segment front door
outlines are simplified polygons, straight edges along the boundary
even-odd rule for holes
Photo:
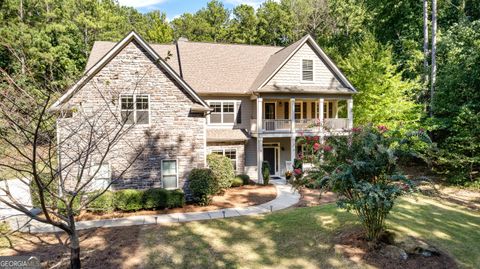
[[[270,167],[270,174],[273,175],[274,175],[276,170],[277,170],[276,163],[276,149],[273,147],[263,148],[263,159],[269,163]]]

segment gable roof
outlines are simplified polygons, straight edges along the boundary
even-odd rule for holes
[[[119,42],[112,47],[98,60],[93,64],[89,61],[91,65],[80,79],[62,96],[50,107],[50,110],[55,110],[57,109],[74,94],[98,72],[118,54],[123,48],[131,42],[135,41],[151,56],[154,61],[160,65],[168,74],[172,76],[175,81],[198,103],[203,106],[206,110],[210,110],[208,104],[179,76],[177,72],[158,55],[156,51],[151,48],[136,32],[133,31],[128,34]],[[101,51],[91,52],[95,55],[101,55]],[[100,46],[101,44],[96,45]]]
[[[304,44],[308,43],[342,85],[334,90],[349,94],[357,92],[353,86],[328,56],[322,50],[309,34],[287,47],[237,44],[224,44],[218,43],[196,42],[181,39],[175,44],[147,44],[142,40],[152,51],[163,58],[168,57],[165,61],[172,70],[186,83],[198,93],[205,95],[211,94],[234,95],[247,95],[260,90],[290,59]],[[87,63],[85,75],[116,47],[124,40],[118,43],[102,41],[95,42]],[[139,39],[141,38],[134,33]]]
[[[254,92],[259,90],[268,83],[268,82],[295,54],[304,44],[308,42],[312,47],[314,51],[318,54],[320,58],[324,63],[344,86],[344,88],[353,92],[356,92],[356,90],[353,86],[339,69],[333,62],[325,53],[314,40],[310,35],[307,35],[302,38],[296,42],[272,55],[269,59],[260,73],[251,86],[250,90]]]

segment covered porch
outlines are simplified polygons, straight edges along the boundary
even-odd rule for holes
[[[267,98],[257,97],[256,102],[256,115],[261,115],[251,120],[251,129],[255,134],[268,133],[273,134],[307,132],[334,131],[342,131],[351,129],[353,122],[353,102],[352,98]]]

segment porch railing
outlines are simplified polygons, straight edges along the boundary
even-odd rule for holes
[[[278,120],[270,119],[264,119],[263,124],[264,131],[286,131],[290,130],[291,122],[289,119],[276,119]]]
[[[264,132],[273,132],[277,131],[284,132],[289,132],[291,129],[291,119],[264,119],[263,122],[263,128],[262,128]],[[324,120],[324,124],[325,128],[329,130],[336,131],[343,130],[348,128],[348,119],[344,118],[328,118]],[[312,131],[319,130],[318,119],[295,119],[295,129],[298,131],[306,131],[310,130]],[[257,123],[256,119],[251,119],[251,129],[256,131],[257,127]]]

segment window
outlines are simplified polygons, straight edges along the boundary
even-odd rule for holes
[[[168,189],[174,189],[178,188],[178,178],[177,161],[175,160],[162,160],[162,182],[163,188]]]
[[[307,81],[313,81],[313,60],[302,59],[302,80]]]
[[[285,102],[284,107],[284,119],[289,119],[289,115],[290,107],[288,102]]]
[[[235,171],[237,170],[236,163],[236,150],[234,149],[225,149],[225,151],[224,155],[230,159],[232,163],[232,165]]]
[[[149,113],[150,115],[149,106],[149,95],[123,95],[120,97],[121,101],[121,120],[127,124],[149,124]]]
[[[235,124],[233,123],[241,124],[241,101],[208,101],[209,105],[212,110],[209,116],[209,124]]]
[[[302,110],[301,112],[302,107],[302,103],[295,103],[295,119],[301,119],[302,115]]]
[[[311,102],[311,118],[317,118],[317,107],[318,107],[316,102]]]
[[[91,176],[96,180],[110,180],[111,178],[110,164],[95,164],[91,166],[90,171],[90,176]]]
[[[325,101],[324,106],[324,118],[334,118],[333,110],[333,106],[334,106],[333,102],[329,101]]]
[[[237,170],[236,159],[236,149],[217,149],[209,151],[214,154],[218,154],[229,158],[231,160],[233,167],[235,171]]]

